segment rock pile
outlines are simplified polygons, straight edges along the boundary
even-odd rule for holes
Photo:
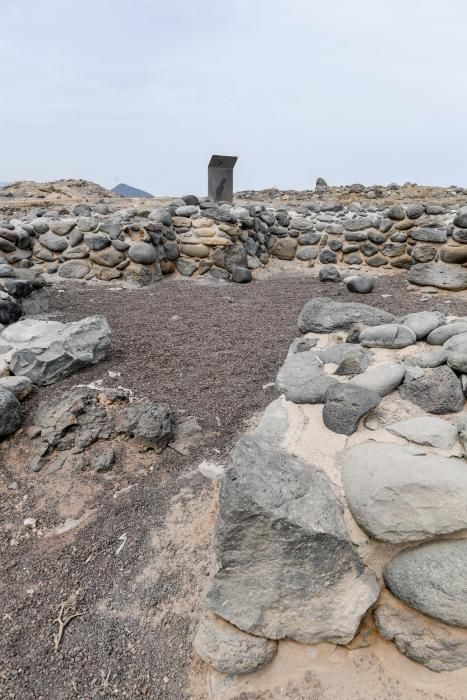
[[[384,637],[394,641],[401,653],[437,672],[467,667],[467,471],[466,464],[467,414],[465,407],[467,356],[465,321],[429,311],[396,317],[364,304],[346,304],[323,298],[307,302],[297,322],[303,336],[293,341],[275,384],[282,397],[270,404],[255,432],[240,439],[222,481],[216,539],[217,568],[206,598],[207,615],[194,642],[200,656],[220,672],[232,674],[252,671],[271,661],[277,647],[267,645],[287,638],[306,644],[329,642],[345,645],[353,641],[363,617]]]
[[[19,211],[0,221],[0,289],[10,294],[13,287],[19,295],[28,293],[30,280],[22,275],[31,267],[64,278],[110,281],[120,279],[138,285],[150,284],[175,271],[183,276],[202,275],[243,283],[252,280],[252,271],[267,264],[271,258],[323,266],[323,279],[341,279],[331,266],[339,265],[350,271],[366,266],[387,269],[410,269],[409,279],[417,284],[453,289],[467,289],[467,272],[462,266],[467,260],[467,212],[458,204],[435,205],[419,204],[380,206],[372,202],[343,204],[335,201],[311,201],[299,206],[278,208],[257,204],[241,206],[226,203],[216,204],[191,195],[174,201],[164,208],[149,202],[135,207],[119,208],[118,201],[107,204],[82,204],[70,207],[31,209],[27,215]],[[363,286],[361,282],[350,282],[350,286]]]

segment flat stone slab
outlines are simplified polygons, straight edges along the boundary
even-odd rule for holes
[[[360,419],[370,410],[378,405],[381,400],[381,396],[375,392],[363,387],[353,385],[349,383],[346,384],[340,383],[329,388],[326,393],[324,398],[323,415],[323,421],[328,429],[340,434],[350,435],[357,430]]]
[[[435,672],[451,671],[467,667],[467,629],[458,628],[438,622],[409,608],[393,598],[386,594],[382,602],[376,609],[373,615],[377,629],[384,638],[394,642],[399,651],[414,661],[423,665]]]
[[[206,599],[206,604],[209,609],[244,631],[270,639],[291,639],[305,643],[331,642],[345,644],[353,638],[364,614],[377,598],[380,591],[374,575],[363,565],[348,538],[339,505],[327,476],[320,470],[271,445],[266,441],[253,435],[241,438],[232,454],[232,460],[221,483],[220,515],[216,531],[216,553],[219,566]]]
[[[417,338],[413,330],[406,326],[399,324],[384,324],[374,327],[365,329],[360,333],[359,340],[364,347],[377,347],[393,349],[400,349],[416,343]]]
[[[467,270],[453,265],[438,263],[419,263],[412,266],[408,272],[408,280],[413,284],[421,286],[432,286],[444,289],[453,290],[458,290],[467,289]]]
[[[322,368],[317,359],[314,351],[294,352],[288,354],[276,377],[276,389],[289,400],[299,404],[308,403],[312,404],[323,403],[325,394],[328,388],[339,381],[333,377],[323,374]]]
[[[460,381],[452,370],[444,365],[439,367],[422,370],[421,376],[405,381],[399,388],[401,398],[412,402],[428,413],[439,414],[456,413],[463,409],[465,401]]]
[[[387,586],[394,595],[409,606],[444,623],[461,627],[467,627],[467,540],[452,540],[431,543],[415,548],[404,550],[394,557],[384,570],[384,579]]]
[[[467,527],[467,469],[463,460],[427,454],[415,447],[370,441],[348,448],[343,455],[343,478],[347,502],[354,518],[363,530],[379,541],[395,543],[419,541],[437,536],[455,532]]]
[[[384,428],[389,432],[421,445],[425,445],[442,449],[449,449],[453,447],[457,440],[457,428],[445,420],[429,416],[422,416],[395,423]]]
[[[404,378],[406,369],[402,363],[388,363],[373,367],[358,375],[352,378],[349,383],[358,386],[363,387],[377,393],[381,396],[385,396],[393,391],[400,385]]]
[[[380,309],[368,305],[355,302],[346,303],[342,302],[337,302],[330,298],[324,297],[318,297],[306,303],[301,312],[298,321],[298,327],[301,332],[305,333],[309,332],[328,333],[338,329],[349,329],[354,323],[362,323],[368,326],[379,325],[385,323],[391,323],[394,319],[393,315]]]

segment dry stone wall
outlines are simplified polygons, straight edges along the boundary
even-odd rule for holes
[[[291,208],[273,208],[259,204],[236,206],[226,203],[218,205],[193,196],[174,201],[166,207],[142,205],[134,208],[118,208],[118,203],[35,209],[0,220],[0,278],[3,290],[10,268],[33,268],[64,278],[110,281],[118,279],[138,285],[150,284],[169,274],[176,273],[186,276],[207,274],[211,277],[249,283],[255,270],[268,264],[271,258],[296,262],[305,266],[337,266],[343,270],[411,268],[412,282],[452,288],[467,288],[467,271],[460,267],[467,262],[467,210],[458,205],[426,205],[417,203],[380,208],[374,203],[354,203],[347,205],[334,202],[316,202]]]

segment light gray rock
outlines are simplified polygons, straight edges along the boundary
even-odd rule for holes
[[[450,626],[436,621],[409,608],[387,594],[374,613],[374,618],[377,629],[384,638],[394,642],[399,651],[414,661],[423,665],[435,672],[450,671],[456,670],[467,666],[467,630]]]
[[[0,346],[6,344],[12,351],[10,371],[17,376],[25,376],[38,385],[48,385],[86,366],[95,364],[104,358],[110,345],[111,335],[106,319],[97,315],[75,322],[64,324],[55,322],[30,319],[13,324],[0,333]]]
[[[331,386],[327,391],[324,397],[323,416],[323,421],[328,429],[340,434],[350,435],[357,430],[360,419],[370,410],[378,405],[381,400],[381,396],[365,388],[349,384],[338,383]]]
[[[408,272],[408,280],[413,284],[421,286],[432,286],[444,289],[454,290],[467,289],[467,270],[458,266],[444,263],[419,263],[412,266]]]
[[[216,532],[216,550],[219,567],[206,598],[207,607],[242,630],[271,639],[291,639],[305,643],[330,642],[345,644],[353,638],[362,617],[378,596],[378,587],[375,577],[361,562],[348,539],[340,509],[327,477],[323,472],[256,437],[245,436],[240,440],[232,455],[232,461],[221,484],[220,514]]]
[[[413,330],[409,327],[394,323],[392,324],[385,324],[365,329],[360,333],[359,340],[364,347],[381,347],[385,348],[398,349],[406,347],[415,343],[417,339]]]
[[[414,542],[456,532],[467,527],[467,470],[462,460],[423,453],[421,448],[372,441],[368,441],[346,449],[343,455],[343,479],[347,502],[353,516],[362,529],[376,540],[393,543]]]
[[[22,376],[15,376],[11,375],[0,378],[0,389],[6,389],[12,393],[17,399],[21,401],[29,395],[33,388],[33,383],[28,377]]]
[[[409,606],[444,623],[461,627],[467,627],[467,540],[452,540],[425,544],[420,547],[404,550],[394,557],[384,570],[384,581],[391,592]]]
[[[179,257],[176,261],[176,268],[182,275],[186,276],[190,276],[194,274],[198,267],[198,264],[188,258],[183,257]],[[212,273],[211,269],[209,272]],[[227,275],[228,278],[228,272]]]
[[[429,333],[426,340],[429,344],[436,345],[442,345],[453,336],[463,333],[467,333],[467,321],[463,320],[455,321],[438,328]]]
[[[359,352],[369,359],[370,355],[369,351],[363,349],[359,344],[341,343],[335,343],[327,346],[321,350],[315,350],[315,354],[319,359],[319,361],[325,364],[339,364],[343,359],[349,355],[355,354],[355,352]]]
[[[266,441],[272,445],[279,445],[285,436],[288,426],[288,418],[287,411],[281,398],[279,398],[270,403],[266,408],[259,423],[254,432],[255,436]]]
[[[411,313],[399,319],[399,323],[410,328],[415,334],[418,340],[425,338],[430,332],[446,323],[446,316],[440,312],[433,312],[423,311],[421,312]]]
[[[460,382],[453,371],[448,367],[444,365],[440,367],[424,370],[423,376],[406,381],[400,386],[399,391],[402,398],[416,404],[426,412],[434,414],[444,414],[458,412],[464,408],[464,397]]]
[[[62,236],[59,236],[50,232],[44,234],[39,236],[39,242],[46,248],[51,251],[56,252],[63,252],[68,246],[68,242],[66,238]]]
[[[405,358],[403,363],[407,366],[417,366],[423,368],[432,368],[440,366],[446,363],[449,353],[443,349],[439,351],[425,352],[415,353]]]
[[[133,262],[146,265],[149,265],[153,263],[157,260],[157,254],[156,250],[152,244],[141,242],[139,242],[132,245],[128,250],[128,255]]]
[[[467,352],[448,352],[447,365],[454,371],[460,373],[467,374]]]
[[[90,266],[86,260],[76,259],[78,260],[70,260],[61,264],[59,267],[58,272],[59,276],[65,278],[80,279],[84,278],[88,274],[90,270]]]
[[[75,219],[70,219],[63,218],[55,220],[53,219],[49,220],[49,228],[51,232],[57,235],[63,236],[68,234],[75,228],[76,224]]]
[[[22,423],[22,415],[21,406],[18,400],[11,391],[6,388],[0,387],[0,439],[14,433],[19,429]]]
[[[324,375],[314,351],[294,353],[294,352],[288,354],[276,377],[276,389],[289,400],[299,404],[306,403],[314,404],[323,402],[327,389],[338,381],[333,377]]]
[[[457,334],[449,339],[443,344],[443,348],[450,353],[460,353],[462,354],[467,353],[467,332]]]
[[[193,642],[194,648],[201,658],[221,673],[230,674],[239,674],[255,672],[271,661],[277,652],[278,642],[249,634],[235,627],[216,615],[208,614],[201,619]]]
[[[386,323],[391,323],[394,319],[393,315],[377,308],[356,302],[345,303],[337,302],[330,298],[324,297],[318,297],[306,303],[301,311],[298,321],[298,326],[301,332],[305,333],[309,332],[328,333],[340,329],[349,329],[354,323],[363,323],[368,326],[374,326]]]
[[[417,241],[440,243],[443,243],[447,241],[447,230],[438,226],[434,225],[435,226],[427,226],[419,227],[411,229],[410,234],[413,239]]]
[[[404,378],[406,369],[402,363],[386,363],[366,370],[365,372],[354,377],[350,380],[350,384],[368,389],[378,394],[383,397],[390,393],[400,385]]]
[[[421,445],[425,445],[442,449],[449,449],[453,447],[457,440],[457,428],[445,420],[429,416],[422,416],[404,420],[384,427],[386,430],[394,434]]]

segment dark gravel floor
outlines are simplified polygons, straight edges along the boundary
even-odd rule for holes
[[[180,492],[188,493],[181,511],[200,513],[209,502],[212,486],[194,470],[202,458],[222,460],[252,414],[264,408],[275,397],[273,389],[262,387],[273,380],[296,330],[296,320],[303,303],[314,296],[329,296],[372,304],[396,313],[441,307],[463,316],[467,310],[463,297],[436,295],[426,303],[420,302],[421,293],[407,293],[405,275],[379,279],[374,293],[361,298],[350,294],[342,285],[324,284],[308,276],[280,275],[248,285],[202,286],[192,282],[168,281],[149,289],[133,290],[67,284],[51,293],[51,311],[57,320],[70,321],[94,314],[105,314],[113,332],[112,350],[107,360],[60,383],[40,390],[28,407],[29,421],[39,399],[58,398],[74,384],[105,378],[108,370],[122,372],[117,379],[106,378],[106,386],[121,384],[132,389],[136,395],[165,403],[182,415],[196,415],[207,437],[188,459],[168,449],[157,460],[155,470],[119,499],[104,491],[96,507],[99,515],[73,537],[45,548],[32,538],[10,547],[7,536],[0,539],[0,586],[2,630],[0,637],[0,698],[56,700],[108,696],[182,699],[196,697],[187,687],[194,621],[172,602],[186,595],[187,581],[186,543],[173,541],[170,553],[160,546],[160,556],[174,560],[156,580],[140,576],[155,557],[151,537],[165,527],[170,505]],[[56,605],[78,588],[80,605],[88,614],[71,623],[60,649],[54,653],[51,641]],[[198,548],[193,543],[193,557],[198,559],[197,575],[205,576],[208,571],[208,531]],[[121,559],[114,556],[117,536],[131,531],[131,544]],[[156,622],[149,617],[152,609],[167,609]],[[2,511],[10,521],[16,516],[5,502]],[[30,507],[34,511],[35,495],[32,488],[28,493]],[[104,600],[108,600],[112,613],[101,611]],[[36,585],[41,591],[34,596],[30,592]],[[110,671],[110,688],[103,680]],[[144,609],[144,615],[127,611]]]

